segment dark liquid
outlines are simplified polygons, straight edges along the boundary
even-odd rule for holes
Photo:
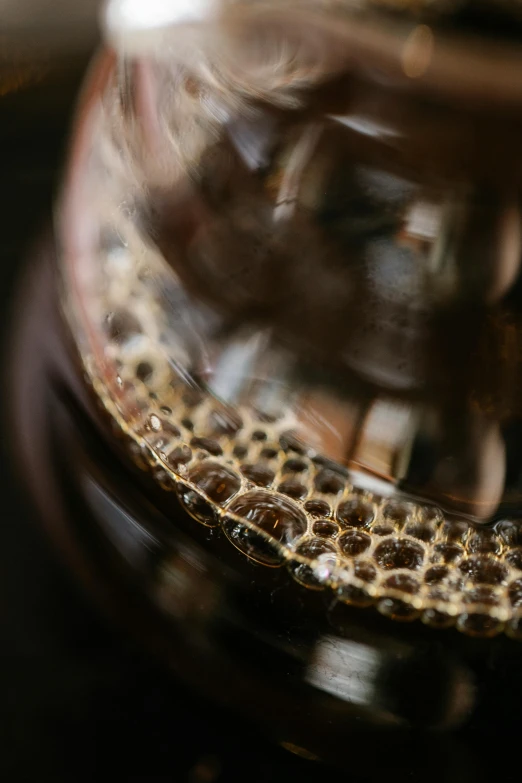
[[[519,643],[508,638],[478,639],[414,624],[399,624],[377,614],[372,608],[354,608],[323,590],[310,589],[317,575],[301,563],[290,576],[286,568],[266,568],[244,554],[253,541],[241,539],[242,553],[229,544],[224,534],[185,515],[173,493],[161,488],[164,479],[133,467],[128,451],[85,383],[68,332],[59,318],[52,260],[34,269],[24,288],[23,307],[18,308],[14,345],[17,365],[13,388],[15,439],[24,485],[30,488],[49,530],[75,575],[81,579],[115,627],[123,627],[167,665],[158,679],[171,689],[170,668],[193,690],[192,702],[215,721],[215,754],[244,761],[242,773],[254,779],[317,775],[272,753],[272,742],[280,742],[295,752],[338,762],[354,779],[402,779],[408,774],[427,780],[490,781],[496,776],[509,781],[519,730],[517,715],[522,690]],[[332,513],[332,504],[318,498],[303,501],[315,535],[312,556],[325,554],[324,567],[328,568],[329,541],[339,535],[343,552],[354,558],[365,553],[370,515],[365,497]],[[380,549],[376,563],[359,564],[359,577],[371,584],[375,567],[409,567],[418,562],[418,546],[405,551],[392,547]],[[272,483],[273,445],[256,440],[261,466],[245,462],[244,446],[235,447],[244,472],[259,489]],[[467,523],[448,530],[443,557],[449,563],[461,554],[470,532]],[[200,724],[181,715],[172,736],[158,735],[164,744],[184,742],[184,732],[198,734]],[[203,477],[205,494],[218,505],[230,484],[217,482],[209,471]],[[304,456],[293,448],[286,457],[294,483],[287,488],[298,494],[303,480],[298,461]],[[382,524],[408,524],[408,508],[383,508]],[[321,487],[335,490],[346,478],[322,474]],[[427,518],[416,539],[428,544],[433,521]],[[404,593],[415,587],[407,575],[395,586]],[[198,503],[196,511],[207,522],[213,510]],[[227,418],[220,425],[234,437],[236,423]],[[352,593],[345,597],[364,606],[368,596]],[[244,715],[254,727],[253,734],[241,731]],[[181,446],[174,465],[189,464]],[[399,618],[406,608],[399,603],[389,608]],[[216,713],[208,700],[227,709]],[[254,541],[256,553],[268,540]],[[213,443],[195,444],[202,453]],[[172,697],[171,711],[179,710],[179,702]],[[175,756],[168,774],[177,774]],[[425,728],[436,726],[446,731],[433,733]],[[201,466],[215,456],[209,450]]]
[[[85,391],[53,302],[54,280],[48,269],[35,269],[18,331],[17,356],[37,356],[41,361],[19,365],[16,378],[16,419],[25,475],[59,546],[119,627],[123,623],[146,647],[167,662],[196,692],[241,712],[263,728],[263,737],[274,739],[302,754],[335,761],[359,776],[378,776],[382,761],[373,760],[375,746],[387,757],[387,771],[393,777],[413,768],[429,780],[447,779],[458,770],[459,779],[481,780],[473,749],[487,736],[481,753],[498,761],[498,749],[516,730],[516,707],[522,687],[519,671],[519,643],[502,636],[487,640],[467,638],[453,630],[443,631],[393,622],[368,609],[352,607],[310,589],[310,572],[288,575],[285,569],[267,569],[230,546],[223,534],[196,523],[182,512],[173,494],[159,491],[157,482],[131,466],[126,452],[117,447],[91,395]],[[344,548],[360,546],[344,532]],[[426,727],[440,727],[446,732],[424,735]],[[399,557],[398,553],[382,553],[382,558]],[[345,749],[348,737],[354,752]]]
[[[505,147],[514,125],[504,116],[497,135],[483,111],[405,97],[397,110],[386,91],[363,92],[349,75],[304,91],[299,106],[276,107],[228,90],[241,106],[227,121],[207,105],[216,98],[209,86],[149,70],[145,97],[159,100],[165,78],[178,99],[177,147],[162,147],[161,130],[176,120],[158,112],[159,136],[151,150],[139,140],[112,63],[107,58],[100,63],[104,112],[94,115],[97,132],[86,134],[87,120],[76,129],[80,145],[63,198],[65,302],[91,393],[107,412],[105,427],[155,486],[161,504],[170,505],[175,493],[187,513],[221,546],[226,538],[255,564],[287,569],[300,586],[325,593],[324,601],[370,607],[400,621],[419,619],[440,629],[453,626],[470,635],[519,634],[520,607],[519,462],[516,440],[519,390],[517,282],[518,202],[501,161],[486,172],[473,155],[466,166],[454,169],[462,142],[452,123],[462,130],[480,121],[476,144]],[[434,171],[426,146],[442,140],[440,156]],[[136,70],[136,91],[127,97],[139,102],[140,70]],[[132,185],[135,169],[150,186]],[[318,536],[313,528],[318,519],[328,523]],[[423,108],[429,121],[414,130]],[[412,496],[437,502],[437,507],[414,501]],[[158,159],[168,168],[159,176]],[[488,530],[475,524],[495,522]]]

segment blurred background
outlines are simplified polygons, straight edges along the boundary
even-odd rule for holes
[[[24,482],[13,466],[13,444],[9,430],[10,324],[24,290],[24,272],[49,241],[53,199],[59,180],[75,98],[91,52],[96,45],[96,13],[99,0],[0,0],[0,271],[2,355],[2,491],[0,563],[0,778],[4,780],[97,780],[111,775],[117,781],[177,780],[210,783],[220,780],[244,779],[245,766],[252,780],[267,781],[299,772],[302,780],[312,773],[307,763],[278,750],[268,751],[221,713],[218,718],[201,700],[196,705],[188,693],[103,622],[65,570],[40,527],[24,490]]]
[[[236,780],[257,783],[298,779],[302,783],[324,777],[323,769],[282,749],[269,746],[233,716],[195,697],[100,617],[59,560],[30,505],[22,476],[13,463],[13,436],[9,429],[10,357],[11,324],[24,290],[24,272],[41,252],[52,253],[52,204],[58,185],[77,93],[90,57],[97,44],[98,0],[0,0],[0,271],[2,355],[1,443],[2,511],[0,519],[0,776],[1,780],[95,780],[112,778],[116,781],[187,781],[191,783],[217,783]],[[509,748],[488,747],[485,741],[486,766],[469,750],[457,749],[451,759],[452,780],[487,781],[499,775],[504,783],[520,778],[516,771],[509,773]],[[414,781],[416,762],[430,764],[423,756],[427,747],[413,740],[403,777]],[[343,775],[343,780],[360,783],[364,781]],[[431,746],[437,752],[436,735]]]

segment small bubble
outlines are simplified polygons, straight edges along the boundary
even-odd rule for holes
[[[360,608],[369,606],[374,602],[374,598],[366,588],[354,585],[350,580],[350,573],[346,572],[344,580],[341,580],[337,587],[336,594],[338,600],[345,604],[352,605]],[[369,582],[372,580],[365,580],[360,576],[357,577],[363,581]]]
[[[187,464],[192,458],[192,454],[191,450],[188,446],[184,445],[176,448],[168,455],[167,461],[170,466],[176,471],[180,466]]]
[[[415,507],[413,504],[395,500],[389,500],[384,505],[382,509],[382,516],[384,520],[395,524],[400,527],[406,523],[414,515]]]
[[[451,603],[452,597],[451,588],[440,583],[437,583],[432,585],[428,585],[429,589],[428,590],[427,595],[430,600],[442,602],[447,603]]]
[[[142,329],[140,322],[137,318],[127,311],[115,311],[108,314],[105,323],[105,327],[109,338],[117,344],[123,344],[135,334],[141,333]]]
[[[455,617],[438,609],[430,608],[425,610],[422,616],[422,621],[427,625],[434,628],[443,629],[449,628],[455,624]]]
[[[276,544],[255,531],[247,525],[241,523],[229,518],[225,518],[222,523],[223,531],[231,543],[243,554],[256,563],[270,567],[280,567],[284,562],[285,558],[283,552]]]
[[[281,435],[279,440],[281,448],[285,451],[293,451],[298,454],[303,455],[307,452],[304,443],[294,434],[296,433],[288,432]]]
[[[204,399],[204,395],[202,391],[198,389],[193,388],[188,390],[184,393],[182,397],[182,401],[185,406],[188,410],[192,410],[199,406]]]
[[[501,546],[497,536],[492,530],[475,530],[468,540],[467,548],[470,553],[488,553],[497,554],[501,551]]]
[[[346,467],[335,461],[322,455],[317,455],[312,458],[312,462],[318,467],[327,469],[333,472],[338,475],[343,479],[347,479],[348,475],[348,471]]]
[[[193,431],[194,427],[193,421],[189,418],[185,417],[181,421],[182,426],[186,429],[191,432]]]
[[[483,585],[481,585],[465,592],[462,597],[463,602],[468,604],[472,603],[483,604],[493,606],[498,605],[499,600],[494,588]]]
[[[243,464],[240,469],[243,475],[248,480],[261,487],[270,487],[275,477],[275,473],[266,466],[257,464]]]
[[[179,429],[173,424],[167,420],[162,419],[162,428],[164,432],[173,437],[180,437],[181,434]]]
[[[257,410],[256,415],[259,421],[265,423],[272,424],[276,422],[279,416],[264,412],[260,410]]]
[[[154,432],[158,432],[162,430],[162,421],[157,415],[153,414],[147,418],[147,424],[148,428]]]
[[[293,458],[286,461],[283,466],[282,470],[285,472],[300,473],[306,470],[307,465],[304,461],[297,459]]]
[[[410,622],[416,619],[420,615],[420,611],[406,601],[396,598],[387,597],[380,600],[377,605],[378,611],[385,616],[397,621]]]
[[[441,510],[434,506],[424,506],[420,511],[420,517],[424,522],[433,524],[434,525],[438,525],[442,522],[444,518]]]
[[[457,628],[463,632],[470,636],[487,637],[491,637],[496,635],[503,629],[503,623],[494,617],[482,612],[470,612],[461,615],[457,621]]]
[[[455,563],[464,555],[464,550],[456,544],[438,544],[433,549],[432,562]]]
[[[152,470],[152,474],[156,482],[165,490],[170,491],[175,488],[175,483],[171,477],[162,467],[156,467]]]
[[[139,445],[132,440],[129,444],[128,448],[133,461],[137,467],[146,472],[149,468],[149,460],[148,449],[144,446]]]
[[[424,580],[426,584],[437,584],[444,580],[449,574],[449,570],[447,566],[443,565],[434,566],[427,570],[425,574]]]
[[[423,562],[424,554],[424,550],[420,545],[408,540],[400,539],[387,539],[379,544],[374,553],[374,559],[380,567],[386,570],[403,568],[414,570],[420,568]]]
[[[476,583],[491,584],[502,584],[506,579],[508,572],[507,567],[489,556],[475,556],[463,561],[460,565],[461,570],[469,580]]]
[[[332,538],[337,536],[339,530],[337,525],[333,522],[326,519],[320,519],[315,521],[313,525],[313,531],[315,535],[324,538]]]
[[[208,527],[216,527],[219,521],[215,508],[202,497],[199,493],[188,486],[180,483],[177,488],[177,493],[181,504],[190,516],[200,523]]]
[[[316,491],[325,494],[337,495],[344,490],[345,482],[338,474],[331,470],[327,469],[323,469],[319,471],[314,480],[314,484]]]
[[[424,542],[427,543],[431,542],[435,538],[436,532],[432,526],[426,523],[407,523],[404,529],[405,534]]]
[[[267,538],[256,534],[256,531],[231,519],[226,521],[225,532],[234,545],[254,560],[270,565],[280,564],[284,558],[276,545],[290,546],[305,533],[307,525],[305,514],[288,499],[260,490],[252,490],[233,501],[229,508],[230,512],[244,518],[265,534]]]
[[[144,361],[140,361],[137,365],[135,371],[136,376],[141,382],[146,383],[151,380],[152,376],[154,372],[154,367],[150,362]]]
[[[233,450],[233,454],[236,458],[240,459],[244,459],[248,453],[248,449],[246,446],[242,445],[236,445]]]
[[[443,525],[442,530],[442,534],[449,543],[462,543],[466,540],[470,527],[469,523],[460,520],[458,521],[453,521],[447,520]]]
[[[243,421],[240,415],[236,411],[231,408],[216,408],[209,414],[208,421],[208,429],[215,435],[225,435],[229,437],[236,435],[243,426]]]
[[[270,447],[266,447],[261,450],[260,454],[260,458],[270,460],[275,458],[278,454],[278,450],[274,448]]]
[[[510,583],[508,590],[508,596],[512,606],[515,607],[522,607],[522,577]]]
[[[219,505],[223,505],[227,502],[239,491],[241,484],[240,479],[235,472],[219,463],[208,460],[202,464],[197,465],[189,471],[188,478],[212,500]]]
[[[352,557],[360,555],[370,547],[371,543],[371,537],[367,534],[359,530],[350,530],[342,535],[339,540],[339,545],[342,552],[346,555]]]
[[[266,441],[267,439],[267,433],[262,430],[256,430],[252,433],[251,437],[252,441]]]
[[[413,577],[408,574],[395,574],[387,578],[384,583],[385,586],[392,589],[402,591],[409,594],[415,594],[419,589],[419,582]]]
[[[522,546],[522,524],[510,521],[501,521],[494,527],[506,545],[513,547],[518,546]]]
[[[505,556],[505,560],[509,565],[518,570],[522,570],[522,547],[517,547],[508,552]]]
[[[223,450],[218,442],[210,438],[202,437],[195,437],[191,439],[190,444],[193,448],[197,448],[202,449],[208,452],[214,456],[220,456],[223,454]]]
[[[214,504],[223,505],[237,493],[240,487],[240,479],[232,470],[212,461],[207,461],[197,465],[188,473],[188,477]],[[189,514],[198,521],[208,526],[215,526],[218,521],[216,510],[202,495],[183,484],[178,491],[180,501]]]
[[[341,526],[346,527],[348,526],[360,528],[369,526],[374,517],[373,505],[355,498],[344,502],[339,505],[336,512],[336,517]]]
[[[395,531],[392,526],[388,525],[377,524],[372,527],[372,533],[380,537],[382,537],[393,534]]]
[[[240,415],[232,409],[223,407],[213,410],[209,416],[208,426],[211,432],[218,435],[224,435],[230,437],[235,435],[243,428],[243,422]]]
[[[190,76],[184,78],[183,83],[185,90],[191,97],[195,98],[199,98],[201,92],[202,86],[194,77]]]
[[[290,571],[295,579],[301,584],[309,588],[316,589],[320,589],[324,588],[325,584],[330,577],[337,560],[335,546],[321,538],[313,538],[305,541],[298,546],[296,550],[297,554],[304,556],[316,561],[313,565],[309,565],[300,563],[292,563],[289,567]]]
[[[367,560],[356,560],[354,564],[354,575],[360,580],[368,583],[372,583],[376,579],[377,575],[377,571],[375,567],[371,561]]]
[[[508,628],[508,632],[511,637],[518,640],[518,641],[522,640],[522,616],[517,614],[517,616],[513,617],[509,624]]]
[[[316,517],[327,517],[331,516],[331,508],[327,502],[319,499],[311,499],[304,504],[304,508],[311,516]]]
[[[308,493],[307,488],[298,480],[294,478],[290,478],[285,480],[279,484],[278,491],[291,497],[298,500],[304,498]]]

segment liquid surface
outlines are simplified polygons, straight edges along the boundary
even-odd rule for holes
[[[407,100],[397,113],[382,93],[368,93],[336,68],[335,51],[313,65],[307,47],[282,62],[281,79],[250,84],[258,51],[243,83],[225,71],[188,70],[138,62],[119,72],[107,65],[101,103],[89,108],[79,127],[65,204],[66,307],[88,378],[136,462],[179,500],[196,522],[222,532],[246,556],[269,567],[287,567],[300,584],[314,590],[330,589],[346,603],[370,606],[397,620],[421,619],[440,628],[453,625],[470,634],[493,635],[506,628],[518,634],[522,578],[519,529],[521,454],[507,446],[520,420],[520,366],[513,361],[520,337],[519,299],[508,299],[518,282],[520,256],[519,205],[509,181],[485,189],[469,179],[480,160],[482,181],[493,183],[506,155],[492,168],[476,147],[455,176],[453,167],[462,150],[461,131],[470,130],[477,118],[455,109],[439,123],[439,108]],[[483,139],[502,152],[519,121],[492,135],[484,114]]]

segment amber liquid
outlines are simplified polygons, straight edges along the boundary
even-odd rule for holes
[[[105,428],[156,490],[161,504],[179,502],[195,523],[192,536],[214,536],[216,548],[226,539],[258,566],[286,569],[302,588],[317,591],[334,604],[376,608],[387,617],[488,637],[504,632],[519,636],[522,552],[518,516],[519,454],[505,447],[518,422],[519,363],[515,359],[519,338],[516,203],[500,159],[492,166],[477,153],[487,143],[506,149],[515,125],[501,121],[497,135],[485,114],[406,97],[397,109],[384,89],[362,87],[346,75],[303,94],[301,108],[280,108],[241,97],[239,111],[226,124],[214,109],[208,84],[149,70],[148,90],[171,88],[180,104],[174,118],[159,114],[160,129],[174,121],[178,147],[167,146],[163,163],[182,161],[160,176],[153,161],[161,159],[161,131],[152,155],[130,118],[142,79],[126,96],[124,77],[107,57],[101,61],[103,112],[93,114],[96,132],[90,130],[88,105],[76,133],[81,154],[73,155],[62,199],[64,305],[90,393],[106,412]],[[461,167],[455,169],[462,136],[476,121],[480,143]],[[87,251],[74,251],[89,226]],[[434,160],[427,148],[440,142]]]
[[[257,564],[229,544],[223,534],[198,524],[182,511],[173,493],[166,493],[145,473],[135,467],[110,433],[107,420],[82,382],[70,343],[56,308],[56,282],[49,268],[36,268],[17,328],[16,355],[41,357],[38,362],[18,365],[15,388],[17,436],[25,482],[29,485],[52,535],[73,568],[117,627],[123,626],[197,692],[243,715],[262,729],[261,735],[307,757],[332,761],[367,779],[379,779],[382,761],[373,758],[378,747],[392,777],[410,769],[430,780],[445,779],[484,780],[477,758],[499,761],[498,752],[517,728],[516,707],[522,688],[519,667],[520,644],[503,636],[492,639],[471,639],[461,634],[391,621],[368,609],[350,607],[300,585],[286,571]],[[425,732],[431,727],[443,729],[442,733]],[[354,749],[345,749],[348,737]]]
[[[220,742],[238,743],[238,722],[253,726],[252,754],[246,756],[246,774],[255,776],[255,756],[270,757],[272,745],[279,744],[296,754],[336,764],[356,780],[404,779],[405,774],[429,780],[490,781],[496,774],[509,781],[518,729],[517,712],[522,692],[519,643],[503,635],[484,639],[424,626],[419,620],[406,624],[338,600],[329,591],[309,589],[285,567],[268,568],[230,544],[225,531],[201,524],[183,510],[176,492],[165,490],[158,478],[133,462],[131,450],[89,386],[68,328],[61,317],[53,257],[44,256],[34,266],[17,313],[13,343],[16,368],[12,394],[16,445],[22,477],[65,560],[115,627],[122,628],[165,665],[165,683],[173,671],[194,692],[194,703],[225,705],[217,720],[227,721],[230,736]],[[338,521],[316,502],[308,511],[315,536],[324,540],[335,534]],[[263,470],[240,456],[244,477],[257,486],[269,478],[271,456],[263,456]],[[349,525],[351,557],[364,545],[364,524]],[[317,775],[273,757],[285,775]],[[285,456],[299,485],[299,451]],[[347,520],[364,522],[364,500]],[[209,442],[188,446],[203,454]],[[270,447],[254,438],[256,453]],[[208,451],[202,465],[214,456]],[[335,491],[335,474],[329,487]],[[415,549],[409,563],[415,565]]]

